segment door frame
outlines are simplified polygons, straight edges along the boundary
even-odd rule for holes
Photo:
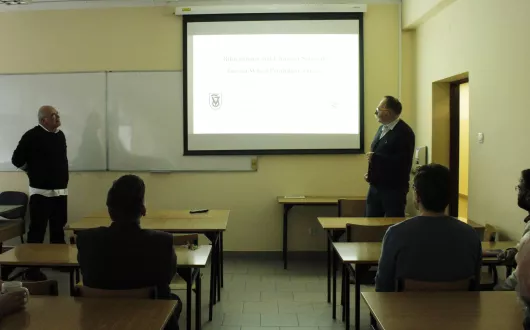
[[[457,81],[450,82],[450,132],[449,155],[450,185],[449,216],[458,217],[459,191],[459,173],[460,151],[460,84],[469,83],[469,78],[465,78]]]

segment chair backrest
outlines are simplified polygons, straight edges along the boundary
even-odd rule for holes
[[[382,241],[387,230],[391,225],[378,225],[368,226],[351,224],[347,224],[347,231],[346,236],[348,242],[382,242]]]
[[[27,207],[29,198],[27,194],[23,192],[11,191],[5,191],[0,193],[0,205],[23,205],[23,207],[14,210],[9,212],[4,213],[2,216],[8,219],[24,219],[27,211]]]
[[[189,242],[194,244],[198,244],[198,234],[174,234],[173,237],[173,245],[178,246],[182,245],[186,245]]]
[[[338,202],[338,217],[365,217],[366,201],[364,200],[356,200],[340,199]]]
[[[54,296],[58,296],[59,292],[58,291],[58,282],[55,280],[44,280],[46,281],[27,282],[23,282],[23,286],[26,287],[31,295],[41,295]]]
[[[125,290],[110,290],[93,288],[85,286],[78,285],[76,288],[76,295],[81,297],[92,298],[128,298],[151,299],[156,298],[156,289],[151,287],[135,289]]]
[[[408,279],[397,279],[396,291],[400,292],[411,291],[426,291],[431,292],[454,291],[474,291],[474,280],[475,279],[471,278],[461,280],[446,282],[436,282],[420,281]]]
[[[497,240],[497,235],[498,233],[497,228],[491,225],[487,224],[485,224],[485,227],[483,241],[488,242],[496,242]]]

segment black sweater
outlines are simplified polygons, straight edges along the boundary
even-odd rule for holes
[[[69,178],[66,141],[64,133],[60,131],[56,133],[49,132],[40,126],[36,126],[23,135],[13,155],[12,160],[13,165],[17,167],[25,170],[29,178],[29,183],[32,188],[52,190],[55,189],[63,189],[67,188]]]
[[[399,120],[393,129],[386,133],[384,137],[380,139],[383,126],[380,127],[375,136],[371,146],[371,150],[374,154],[369,165],[368,178],[370,184],[378,188],[401,189],[408,191],[409,181],[413,158],[415,143],[415,136],[413,130],[403,120]]]

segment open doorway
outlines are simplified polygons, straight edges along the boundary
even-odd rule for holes
[[[468,218],[468,184],[469,162],[469,79],[464,79],[450,83],[450,152],[449,159],[451,174],[451,198],[449,208],[449,212],[450,216]]]

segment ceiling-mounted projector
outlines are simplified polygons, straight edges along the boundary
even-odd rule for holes
[[[290,4],[286,5],[273,4],[269,5],[230,5],[208,6],[180,6],[176,8],[175,15],[179,16],[184,15],[226,14],[253,14],[276,13],[358,13],[367,12],[367,5],[363,4],[298,4],[294,5]]]

